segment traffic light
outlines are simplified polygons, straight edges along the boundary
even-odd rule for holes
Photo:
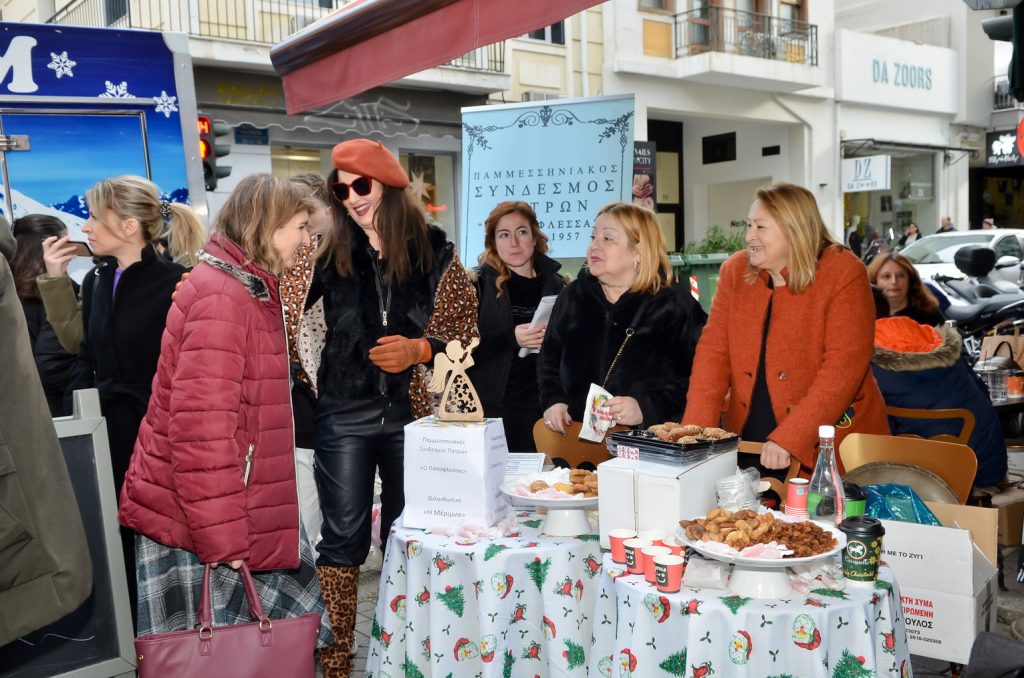
[[[1018,101],[1024,101],[1024,5],[1018,4],[1012,9],[1012,15],[995,17],[982,21],[982,28],[991,40],[1012,42],[1012,55],[1007,74],[1008,78],[1009,90]]]
[[[218,138],[231,133],[232,129],[229,124],[222,122],[214,122],[207,116],[201,114],[198,118],[198,130],[200,138],[200,155],[203,163],[205,187],[210,191],[215,190],[219,179],[229,177],[232,167],[220,165],[218,159],[227,156],[231,150],[231,145],[229,141],[218,143]]]

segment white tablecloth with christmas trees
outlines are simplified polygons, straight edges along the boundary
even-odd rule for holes
[[[501,678],[587,675],[602,554],[596,534],[577,537],[549,537],[540,535],[541,519],[531,512],[519,512],[520,536],[485,540],[445,536],[397,527],[391,533],[383,569],[367,664],[367,678],[391,678],[424,676]]]
[[[827,676],[833,678],[912,675],[898,589],[890,569],[883,565],[874,588],[848,587],[844,592],[815,588],[805,595],[795,593],[784,599],[755,599],[736,596],[725,590],[682,588],[679,593],[663,594],[639,575],[623,575],[624,568],[605,555],[594,622],[594,645],[590,657],[590,676],[626,678],[684,676],[688,678],[797,677]]]

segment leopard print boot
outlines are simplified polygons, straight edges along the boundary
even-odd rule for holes
[[[335,645],[320,649],[320,659],[324,678],[349,678],[353,661],[350,652],[353,638],[357,603],[357,592],[359,573],[359,567],[316,566],[320,583],[335,638]]]

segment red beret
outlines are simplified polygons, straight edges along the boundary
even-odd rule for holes
[[[369,177],[377,180],[384,184],[398,188],[406,188],[410,183],[406,172],[394,155],[388,151],[380,141],[373,141],[366,139],[357,139],[343,142],[335,146],[332,152],[332,162],[338,170]]]

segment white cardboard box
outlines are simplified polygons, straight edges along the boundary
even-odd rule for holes
[[[504,479],[508,449],[501,419],[486,419],[481,422],[443,422],[427,416],[405,426],[405,455],[404,472],[405,506],[402,523],[406,527],[424,529],[472,525],[490,528],[506,516],[510,504],[499,488]]]
[[[951,504],[928,503],[943,527],[883,520],[886,531],[883,541],[884,559],[893,569],[899,586],[909,645],[912,654],[964,664],[968,662],[973,641],[977,633],[994,629],[996,621],[996,548],[997,510]]]
[[[605,548],[609,548],[608,533],[611,529],[662,530],[672,535],[679,529],[679,520],[701,515],[716,505],[715,484],[720,477],[731,475],[737,471],[737,453],[733,451],[714,455],[702,461],[687,465],[676,465],[616,458],[598,465],[599,489],[599,522],[600,542]]]

